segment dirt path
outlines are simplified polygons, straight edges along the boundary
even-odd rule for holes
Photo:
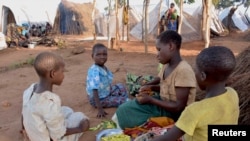
[[[85,81],[88,67],[93,63],[91,56],[91,47],[94,43],[91,41],[82,41],[75,37],[68,37],[68,47],[64,49],[59,49],[56,47],[44,47],[40,46],[33,49],[20,48],[16,49],[10,48],[0,51],[0,111],[1,115],[0,124],[0,140],[22,141],[19,131],[21,128],[21,115],[22,93],[30,84],[37,81],[38,79],[35,72],[31,66],[19,67],[20,64],[28,60],[32,60],[39,52],[46,50],[56,52],[62,55],[66,62],[66,68],[67,70],[63,84],[59,87],[54,87],[54,92],[59,94],[62,100],[63,104],[72,107],[75,111],[79,111],[83,112],[90,117],[91,127],[95,126],[100,123],[102,119],[96,118],[97,110],[90,106],[87,100],[85,89]],[[121,82],[125,83],[126,72],[130,72],[139,75],[149,74],[153,75],[157,75],[157,67],[158,63],[156,59],[156,52],[153,41],[149,43],[149,54],[144,54],[144,47],[142,43],[137,41],[132,42],[123,42],[120,46],[123,51],[109,50],[109,57],[106,65],[113,71],[117,71],[114,75],[114,82]],[[227,37],[214,38],[211,42],[212,45],[221,45],[229,47],[236,55],[245,48],[250,45],[250,39],[245,39],[245,35],[240,34],[238,35],[231,35]],[[194,41],[196,42],[183,43],[181,53],[188,62],[193,65],[196,56],[204,46],[203,42],[199,41]],[[98,131],[88,131],[81,137],[80,141],[94,141]],[[86,48],[85,52],[81,54],[75,55],[71,53],[74,48],[81,46]],[[115,108],[105,109],[110,114],[104,119],[110,119],[115,111]],[[7,71],[6,68],[12,68]]]

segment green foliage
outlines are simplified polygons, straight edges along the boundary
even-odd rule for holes
[[[216,8],[224,8],[228,7],[233,6],[235,2],[244,4],[245,7],[248,7],[250,4],[250,0],[214,0],[212,1]]]
[[[184,3],[191,4],[195,2],[195,0],[184,0]],[[180,0],[175,0],[175,2],[178,6],[180,4]]]
[[[31,57],[23,61],[16,63],[15,63],[8,67],[8,69],[15,69],[20,68],[26,66],[32,66],[34,63],[35,58]]]
[[[189,4],[194,3],[196,1],[194,0],[185,0],[184,2],[188,3]]]
[[[219,4],[220,0],[212,0],[212,4],[216,6]]]
[[[245,7],[249,7],[250,5],[250,0],[246,0],[246,2],[244,4]]]
[[[224,8],[231,6],[234,4],[234,1],[224,0],[219,0],[221,1],[217,4],[219,5],[216,5],[216,7],[221,8],[221,7]]]
[[[63,38],[58,38],[57,43],[57,47],[60,49],[66,48],[67,46],[66,40],[62,39]]]
[[[128,0],[118,0],[118,6],[125,6],[126,5],[126,1]]]
[[[174,0],[177,5],[181,4],[180,3],[180,0]]]
[[[104,9],[105,11],[109,11],[107,10],[110,8],[106,7]]]

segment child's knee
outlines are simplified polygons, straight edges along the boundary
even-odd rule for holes
[[[69,118],[70,115],[74,112],[71,108],[66,106],[62,106],[61,108],[65,119]]]
[[[71,128],[78,127],[81,121],[84,120],[89,120],[89,119],[84,113],[80,112],[76,112],[72,114],[66,119],[66,124],[68,128]]]

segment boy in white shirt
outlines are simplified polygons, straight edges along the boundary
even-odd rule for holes
[[[51,141],[49,140],[58,141],[77,141],[84,131],[88,130],[89,126],[89,121],[87,116],[80,112],[74,112],[70,107],[61,106],[61,101],[60,97],[56,94],[52,92],[53,85],[59,85],[63,82],[64,76],[64,71],[65,64],[62,57],[53,53],[49,52],[41,52],[35,59],[34,63],[34,67],[40,79],[40,81],[31,85],[31,86],[24,91],[23,96],[22,118],[23,128],[31,141]]]

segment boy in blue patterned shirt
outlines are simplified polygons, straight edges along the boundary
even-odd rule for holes
[[[98,108],[98,112],[97,117],[105,117],[106,113],[103,108],[113,107],[117,107],[121,104],[125,102],[128,97],[127,91],[125,85],[124,85],[120,83],[113,85],[112,84],[113,79],[113,75],[111,71],[105,66],[106,60],[107,62],[108,54],[107,47],[102,44],[98,43],[93,46],[92,51],[92,57],[95,63],[88,69],[88,71],[86,83],[86,89],[88,96],[90,104],[95,107]]]

